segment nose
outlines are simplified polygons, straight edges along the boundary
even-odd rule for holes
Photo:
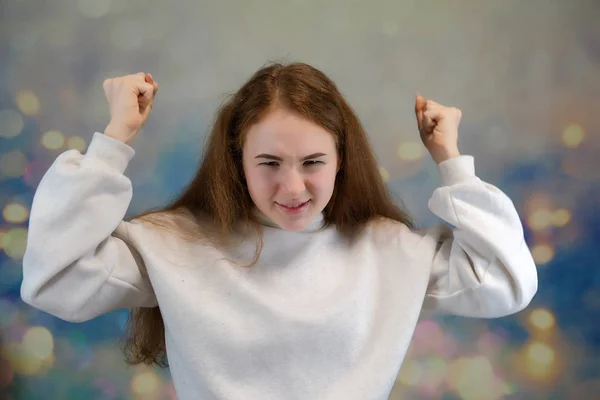
[[[306,187],[304,180],[304,176],[298,170],[292,169],[282,174],[280,183],[285,193],[290,195],[293,197],[298,196],[304,192]]]

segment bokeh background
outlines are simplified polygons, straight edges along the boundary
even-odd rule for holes
[[[135,185],[131,214],[165,203],[184,187],[198,164],[203,141],[219,103],[267,61],[305,61],[319,68],[333,78],[361,118],[371,137],[385,180],[421,226],[440,223],[427,209],[427,200],[440,181],[435,166],[420,143],[412,111],[416,92],[463,110],[460,138],[461,152],[474,155],[479,176],[503,189],[516,203],[539,271],[539,290],[530,307],[514,316],[492,320],[423,316],[390,399],[600,399],[600,151],[600,2],[595,0],[450,0],[318,0],[262,0],[192,1],[86,0],[58,1],[4,0],[0,6],[0,399],[176,399],[168,370],[125,366],[118,345],[127,314],[121,310],[82,324],[67,323],[23,304],[19,296],[29,212],[34,191],[46,169],[60,153],[73,147],[84,152],[94,131],[103,131],[109,116],[102,89],[104,78],[143,71],[152,73],[161,86],[152,116],[134,145],[137,153],[126,173]]]

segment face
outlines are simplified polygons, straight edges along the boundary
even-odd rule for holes
[[[310,224],[326,206],[333,193],[338,165],[337,149],[333,135],[318,125],[292,112],[280,109],[276,109],[250,128],[246,136],[243,149],[243,167],[250,195],[257,208],[270,219],[285,230],[298,231]]]

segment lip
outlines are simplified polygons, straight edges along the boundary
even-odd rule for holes
[[[286,206],[276,202],[276,203],[282,211],[288,214],[298,214],[305,210],[310,202],[310,200],[307,200],[299,206],[294,208]]]

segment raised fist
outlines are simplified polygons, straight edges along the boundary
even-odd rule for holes
[[[146,121],[151,111],[156,94],[158,90],[158,85],[153,79],[151,74],[139,73],[105,80],[103,84],[105,95],[109,105],[111,119],[104,133],[116,139],[129,144],[137,134]]]

